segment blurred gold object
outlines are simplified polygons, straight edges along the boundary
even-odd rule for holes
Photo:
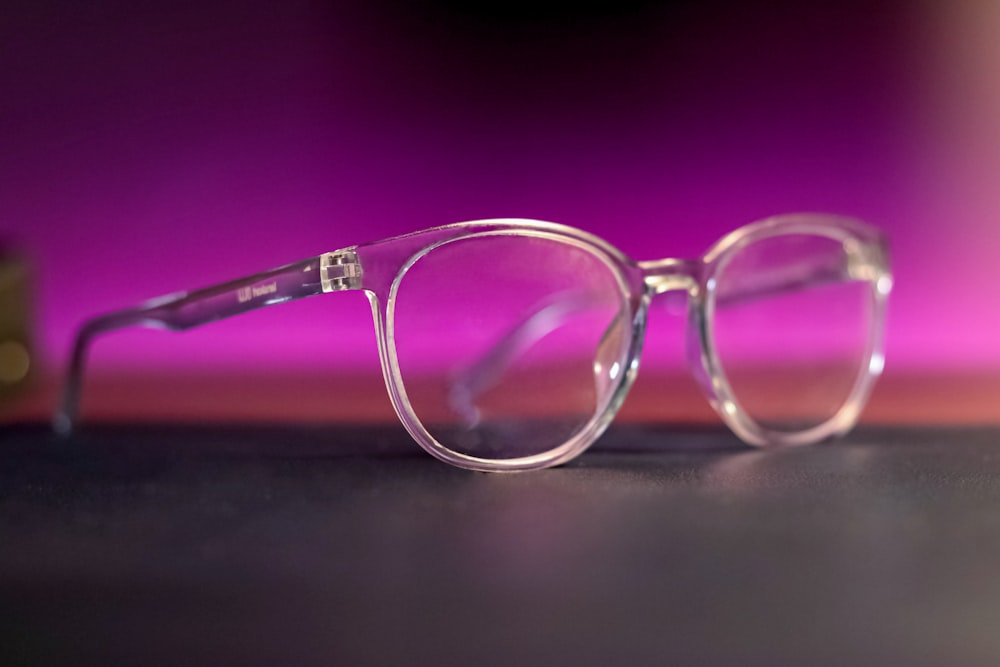
[[[17,253],[0,247],[0,404],[6,404],[25,391],[34,373],[38,361],[34,358],[31,334],[31,316],[32,312],[30,268],[26,259]]]

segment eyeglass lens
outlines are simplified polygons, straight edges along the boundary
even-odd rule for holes
[[[401,384],[414,416],[435,440],[456,453],[490,459],[518,458],[552,451],[582,432],[603,413],[625,374],[632,331],[626,296],[616,270],[591,248],[542,235],[479,235],[445,243],[423,254],[402,274],[393,294],[387,325]],[[848,400],[869,359],[875,298],[868,280],[852,276],[849,255],[843,240],[818,234],[793,233],[766,237],[729,252],[714,270],[708,304],[709,342],[740,411],[763,428],[779,432],[803,431],[835,417]]]
[[[850,276],[848,255],[841,240],[813,234],[787,234],[761,239],[737,251],[717,271],[714,308],[711,318],[711,331],[719,363],[737,401],[745,414],[769,431],[800,431],[822,424],[837,414],[847,400],[868,359],[874,300],[870,283]]]
[[[389,313],[391,345],[394,341],[400,378],[413,412],[433,438],[453,452],[491,459],[517,458],[552,451],[583,431],[604,409],[623,376],[631,330],[623,290],[613,269],[591,250],[560,240],[534,236],[495,235],[472,237],[447,243],[425,253],[402,275]]]

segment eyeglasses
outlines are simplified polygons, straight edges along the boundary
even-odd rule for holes
[[[86,351],[97,334],[127,326],[140,325],[182,330],[255,309],[328,292],[362,290],[370,300],[383,373],[392,405],[409,434],[429,453],[458,467],[486,471],[538,469],[570,461],[594,442],[609,425],[636,376],[649,308],[655,296],[674,291],[685,292],[688,300],[687,362],[710,403],[740,439],[759,446],[808,444],[847,432],[854,425],[882,367],[885,305],[892,286],[887,241],[877,229],[849,218],[806,214],[769,218],[729,233],[697,260],[671,259],[635,262],[596,236],[563,225],[527,220],[505,219],[459,223],[347,248],[213,287],[171,295],[87,321],[76,337],[63,400],[53,423],[59,432],[70,433],[76,420]]]

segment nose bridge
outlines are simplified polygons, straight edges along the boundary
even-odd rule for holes
[[[645,286],[650,294],[656,295],[672,291],[691,291],[697,287],[701,262],[697,260],[675,259],[670,258],[666,259],[641,262],[639,264]]]

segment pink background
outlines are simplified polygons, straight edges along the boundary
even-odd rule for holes
[[[404,3],[204,2],[151,7],[23,2],[5,8],[0,30],[0,235],[18,242],[37,262],[37,335],[48,367],[62,364],[74,329],[85,317],[171,291],[208,285],[355,243],[449,222],[490,217],[530,217],[563,222],[600,234],[636,259],[697,255],[719,236],[747,222],[784,211],[826,211],[861,217],[886,228],[894,240],[896,278],[889,332],[889,368],[999,368],[1000,150],[1000,11],[998,3],[957,0],[948,2],[766,3],[727,2],[607,3],[616,10],[556,10],[545,4],[492,2],[473,12],[457,2]],[[358,294],[340,294],[261,311],[180,336],[145,331],[118,334],[99,344],[94,361],[108,368],[292,368],[368,362],[376,356],[367,302]],[[680,357],[680,337],[648,345],[654,358]],[[654,315],[651,326],[669,326],[669,316]]]

